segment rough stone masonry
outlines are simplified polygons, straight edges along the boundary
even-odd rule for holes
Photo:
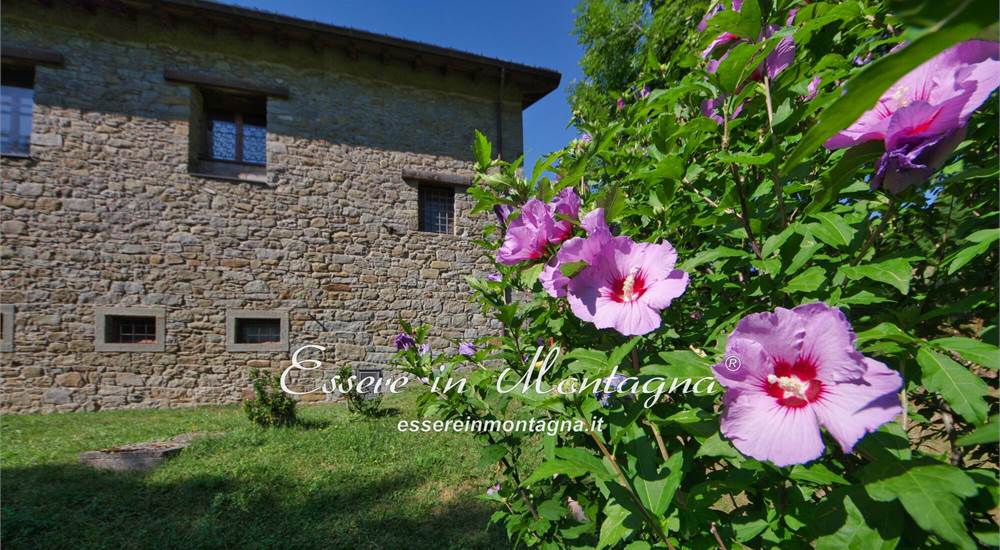
[[[521,109],[558,86],[558,73],[429,46],[233,7],[189,0],[149,1],[38,2],[5,0],[2,24],[4,71],[25,70],[33,75],[30,156],[2,158],[2,246],[0,250],[4,335],[0,387],[0,412],[86,411],[134,407],[169,407],[232,402],[242,398],[252,366],[279,370],[290,363],[290,351],[305,343],[328,346],[323,362],[364,368],[387,368],[398,317],[431,324],[439,346],[489,330],[465,283],[465,275],[483,276],[489,264],[473,244],[483,220],[470,216],[471,144],[474,129],[484,131],[508,159],[521,154]],[[266,95],[266,167],[200,163],[207,93]],[[286,316],[281,348],[235,346],[228,316],[247,311]],[[454,224],[450,235],[418,230],[418,190],[424,185],[454,189]],[[114,313],[151,312],[163,334],[134,344],[101,345]]]

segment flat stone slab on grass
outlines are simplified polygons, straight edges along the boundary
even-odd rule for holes
[[[164,463],[166,459],[177,454],[189,445],[192,440],[203,434],[195,432],[178,435],[168,441],[153,441],[79,453],[78,458],[79,463],[101,469],[119,471],[143,471],[152,469]]]

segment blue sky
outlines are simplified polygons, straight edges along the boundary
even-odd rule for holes
[[[572,34],[575,0],[510,0],[503,2],[482,2],[466,0],[339,0],[328,2],[309,0],[224,0],[229,3],[337,25],[346,26],[434,44],[559,71],[563,75],[560,88],[524,111],[524,133],[525,165],[530,168],[537,158],[562,147],[577,134],[567,126],[571,112],[566,100],[568,88],[572,81],[584,78],[577,62],[583,51]]]

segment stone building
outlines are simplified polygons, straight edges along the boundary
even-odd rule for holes
[[[439,337],[460,340],[483,332],[485,322],[463,279],[468,275],[483,276],[489,264],[472,243],[482,222],[469,215],[473,130],[482,130],[508,159],[522,150],[521,111],[557,87],[560,77],[556,72],[371,33],[198,0],[4,0],[2,22],[3,136],[0,343],[0,410],[8,412],[65,411],[136,407],[167,407],[238,401],[247,389],[249,367],[283,368],[298,345],[323,344],[328,365],[386,369],[399,316],[431,324]]]

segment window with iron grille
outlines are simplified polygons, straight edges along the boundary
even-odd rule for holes
[[[267,97],[224,93],[207,89],[203,94],[205,113],[205,135],[203,156],[205,160],[257,165],[266,165],[266,142],[267,138],[266,105]]]
[[[430,186],[419,186],[418,191],[418,199],[419,231],[451,234],[454,233],[454,192],[453,188]]]
[[[236,332],[235,343],[240,344],[251,344],[276,343],[281,341],[281,320],[278,318],[238,318],[236,321]]]
[[[226,350],[232,352],[270,351],[275,352],[288,350],[289,342],[289,310],[285,309],[258,310],[253,309],[226,309]]]
[[[102,352],[165,352],[166,323],[166,312],[164,308],[156,306],[145,306],[141,307],[95,307],[95,351]]]
[[[129,316],[107,315],[105,319],[105,343],[114,344],[152,344],[156,342],[157,334],[155,316]]]
[[[2,84],[0,91],[0,154],[14,156],[28,156],[30,152],[30,138],[32,130],[33,98],[34,70],[30,67],[17,67],[4,65],[0,77]]]

